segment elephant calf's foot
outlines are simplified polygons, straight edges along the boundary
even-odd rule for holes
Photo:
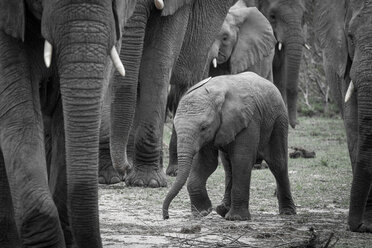
[[[115,169],[111,166],[106,166],[108,167],[102,168],[99,171],[99,183],[102,184],[115,184],[120,182],[124,180],[124,178],[117,173]]]
[[[164,172],[161,168],[147,167],[149,168],[139,167],[133,167],[129,172],[125,178],[125,182],[127,186],[138,187],[150,187],[152,188],[165,187],[167,186],[166,177]]]
[[[212,206],[206,207],[208,208],[200,209],[201,208],[197,209],[194,205],[192,208],[192,215],[197,218],[206,216],[210,213],[212,212]]]
[[[224,218],[229,211],[230,210],[230,206],[225,205],[225,203],[223,203],[219,205],[216,208],[216,212],[221,216]]]
[[[177,176],[178,166],[178,165],[173,163],[169,163],[169,164],[166,170],[166,175],[173,177],[176,177]]]
[[[282,215],[296,215],[296,209],[294,205],[292,206],[284,207],[279,209],[279,214]]]
[[[231,208],[225,216],[225,219],[228,220],[234,221],[237,220],[241,221],[244,220],[250,220],[251,218],[249,211],[249,210],[244,208],[236,209]]]

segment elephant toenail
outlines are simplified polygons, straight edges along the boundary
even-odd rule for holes
[[[115,184],[120,182],[120,181],[119,177],[115,176],[113,176],[110,181],[110,184]]]
[[[160,186],[158,182],[159,181],[154,180],[156,179],[151,179],[149,182],[148,187],[154,188],[158,188]]]
[[[103,176],[99,176],[98,182],[100,183],[98,184],[106,184],[106,181],[104,177]]]
[[[136,180],[133,182],[134,187],[135,186],[142,187],[144,187],[144,181],[140,179]]]

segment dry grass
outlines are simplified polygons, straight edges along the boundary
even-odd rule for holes
[[[347,219],[349,192],[351,183],[351,169],[347,152],[344,128],[341,119],[312,118],[300,118],[300,126],[294,130],[290,130],[289,146],[302,147],[308,150],[314,150],[317,156],[313,159],[289,159],[289,169],[292,191],[297,207],[298,214],[294,216],[279,216],[277,200],[273,195],[275,187],[274,179],[269,170],[255,170],[252,174],[250,210],[252,215],[252,221],[233,222],[225,220],[214,212],[202,219],[194,219],[191,215],[189,198],[185,187],[172,203],[169,210],[170,220],[162,220],[161,211],[162,202],[169,188],[154,189],[134,188],[125,187],[124,183],[110,186],[100,186],[100,207],[101,229],[104,247],[258,247],[371,247],[372,241],[372,235],[354,233],[347,231]],[[220,166],[208,181],[208,192],[214,206],[218,205],[223,196],[224,186],[224,175],[223,170]],[[165,129],[165,140],[169,140],[169,132]],[[169,186],[175,178],[168,178]]]

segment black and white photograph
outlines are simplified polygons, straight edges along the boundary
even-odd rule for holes
[[[0,248],[145,248],[149,247],[216,248],[365,248],[372,247],[372,0],[0,0]]]

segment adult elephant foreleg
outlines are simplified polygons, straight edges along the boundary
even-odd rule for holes
[[[21,246],[16,227],[14,220],[14,215],[12,203],[8,181],[6,174],[4,161],[3,156],[0,149],[0,247],[8,248],[19,247]]]
[[[358,111],[358,140],[357,159],[355,167],[353,170],[353,178],[350,198],[349,221],[350,228],[352,231],[365,232],[372,232],[372,222],[369,218],[372,210],[370,194],[372,182],[372,170],[371,166],[372,154],[371,152],[372,146],[371,140],[372,136],[371,132],[372,122],[372,112],[371,114],[372,105],[370,98],[372,91],[370,84],[371,77],[367,76],[366,71],[360,70],[358,76],[360,75],[357,85]],[[363,68],[368,68],[365,64]]]
[[[138,108],[136,111],[136,122],[139,124],[135,131],[135,154],[133,168],[128,175],[125,181],[127,185],[136,186],[163,187],[167,185],[162,163],[161,159],[162,145],[162,140],[167,93],[167,90],[172,72],[172,68],[179,54],[186,29],[189,15],[190,6],[186,5],[177,11],[173,16],[161,17],[158,12],[152,14],[149,19],[141,64],[139,80],[140,84],[140,92]]]

